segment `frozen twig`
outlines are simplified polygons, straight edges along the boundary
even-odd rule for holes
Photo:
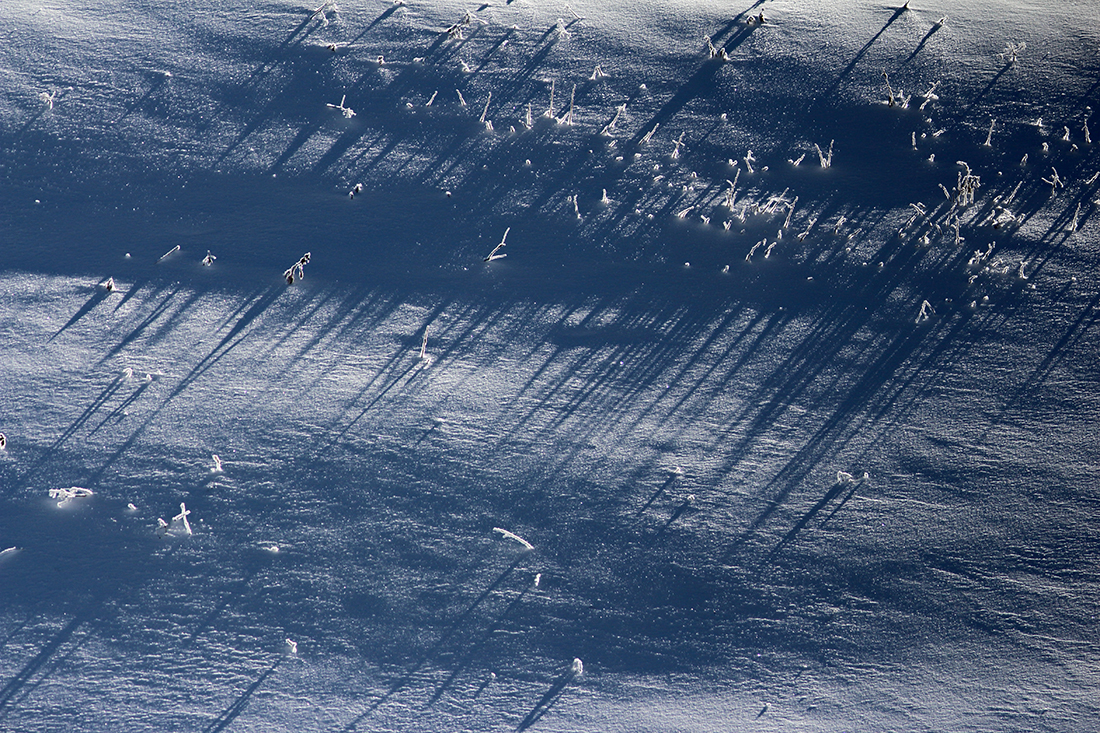
[[[1060,177],[1056,169],[1052,165],[1052,173],[1050,178],[1042,178],[1041,180],[1051,186],[1051,195],[1053,196],[1056,192],[1058,188],[1064,188],[1064,182]]]
[[[618,106],[614,115],[610,122],[609,122],[600,130],[600,135],[607,135],[615,126],[621,115],[625,112],[626,104],[624,103]]]
[[[528,550],[533,550],[534,546],[526,540],[512,532],[499,527],[494,527],[492,531],[499,533],[505,538],[515,541],[522,545]]]
[[[187,509],[185,503],[181,502],[180,507],[180,513],[172,518],[173,525],[177,522],[181,523],[185,534],[189,536],[193,534],[191,526],[188,520],[188,516],[192,513]]]
[[[489,254],[485,257],[483,261],[487,262],[503,258],[507,256],[506,253],[502,253],[498,254],[498,251],[506,245],[506,238],[510,230],[509,226],[505,231],[503,236],[501,242],[497,244]]]
[[[326,103],[326,106],[333,109],[339,110],[345,118],[349,119],[355,116],[356,113],[349,107],[345,106],[346,94],[343,95],[339,104]]]

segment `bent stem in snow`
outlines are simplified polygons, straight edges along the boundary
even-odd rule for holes
[[[509,531],[499,527],[494,527],[492,531],[499,533],[505,538],[515,541],[522,545],[528,550],[533,550],[534,546],[523,538]]]

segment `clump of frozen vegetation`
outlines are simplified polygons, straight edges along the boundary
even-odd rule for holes
[[[57,500],[57,507],[64,507],[68,505],[76,499],[91,497],[95,493],[91,490],[86,488],[73,486],[66,488],[54,488],[49,490],[48,494],[51,499]]]
[[[998,56],[1009,65],[1016,63],[1020,54],[1026,49],[1026,42],[1018,43],[1007,43],[1005,49]]]
[[[282,274],[288,285],[295,283],[295,274],[298,280],[304,279],[304,266],[310,263],[311,253],[307,252],[293,265]]]

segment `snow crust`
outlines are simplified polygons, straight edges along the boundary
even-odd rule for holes
[[[1098,486],[1098,257],[1100,25],[1088,3],[687,2],[338,2],[13,2],[0,5],[0,433],[0,730],[177,730],[1084,730],[1097,718]],[[311,253],[289,286],[280,273]]]

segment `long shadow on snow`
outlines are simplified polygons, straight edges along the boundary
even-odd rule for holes
[[[238,699],[234,702],[203,730],[203,733],[219,733],[231,725],[244,711],[251,698],[271,674],[275,672],[283,658],[278,658],[241,694]]]
[[[511,574],[519,566],[527,553],[523,553],[516,557],[508,567],[474,600],[466,608],[442,634],[432,647],[422,655],[420,659],[392,684],[388,690],[366,710],[342,729],[346,733],[354,730],[375,711],[415,679],[417,674],[438,657],[449,640],[472,614]]]

